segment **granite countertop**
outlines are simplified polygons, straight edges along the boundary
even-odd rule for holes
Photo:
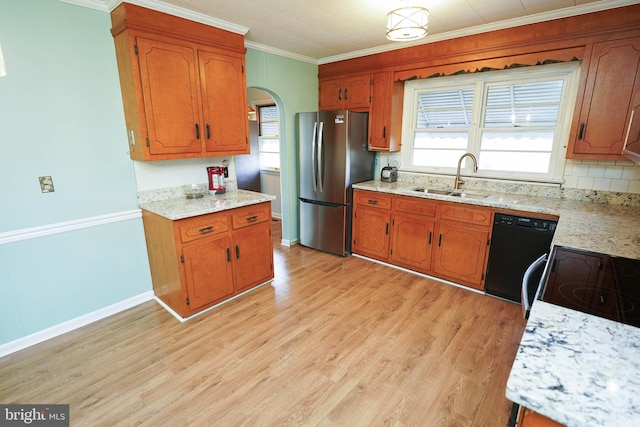
[[[640,419],[640,328],[597,317],[541,301],[535,301],[507,383],[506,398],[569,427],[588,426],[637,426]]]
[[[276,196],[239,189],[237,190],[232,190],[220,195],[206,195],[202,198],[198,199],[187,199],[183,196],[139,203],[140,208],[154,213],[172,220],[177,220],[185,218],[217,212],[269,201],[274,200]]]
[[[640,259],[640,207],[598,203],[588,201],[572,200],[480,190],[469,190],[470,193],[481,193],[488,196],[484,198],[464,198],[433,194],[429,194],[413,191],[419,184],[404,182],[387,183],[374,180],[352,185],[356,189],[374,191],[454,202],[534,213],[550,214],[559,216],[559,220],[552,244],[628,258]]]

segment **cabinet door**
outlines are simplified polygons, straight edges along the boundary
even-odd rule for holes
[[[369,109],[371,85],[370,74],[352,77],[331,79],[326,79],[319,82],[319,110],[322,111],[347,109],[364,110]]]
[[[438,228],[438,239],[435,251],[433,268],[436,273],[461,281],[477,289],[483,289],[483,276],[489,238],[489,231],[471,228],[458,224],[445,221],[440,221]]]
[[[382,73],[377,73],[373,75],[373,86],[371,90],[372,98],[370,107],[369,128],[369,150],[386,151],[389,149],[389,138],[391,131],[389,124],[389,113],[391,106],[391,100],[390,89],[392,82],[392,72],[384,72]]]
[[[615,156],[601,158],[618,158],[622,159],[621,155],[629,119],[631,107],[640,103],[640,38],[633,38],[594,44],[592,51],[580,116],[573,149],[573,154],[595,154],[605,156]]]
[[[274,277],[273,262],[273,248],[271,232],[271,225],[268,221],[235,230],[233,233],[233,250],[236,291],[240,292],[270,280]]]
[[[205,142],[205,150],[213,154],[221,152],[227,153],[244,154],[249,153],[246,89],[243,60],[238,57],[203,51],[198,51],[199,58],[204,124],[203,135]]]
[[[392,221],[390,260],[395,264],[423,272],[430,270],[431,266],[432,245],[434,226],[434,221],[419,216],[403,214],[395,214]]]
[[[342,79],[332,79],[330,80],[323,80],[319,82],[319,110],[322,111],[343,109],[343,94]]]
[[[231,255],[230,238],[225,234],[224,236],[199,240],[195,243],[184,246],[183,251],[185,276],[186,280],[187,294],[189,301],[188,305],[192,313],[207,305],[217,302],[234,293],[232,260]]]
[[[344,101],[343,109],[369,109],[370,99],[371,84],[370,75],[365,75],[347,78],[344,81],[343,97]]]
[[[197,128],[201,122],[200,101],[195,51],[189,47],[141,38],[137,38],[138,53],[145,113],[149,142],[149,152],[153,155],[199,153],[203,151]]]
[[[353,252],[380,260],[387,260],[389,249],[389,233],[390,211],[381,209],[363,207],[357,206],[354,213],[353,232]]]

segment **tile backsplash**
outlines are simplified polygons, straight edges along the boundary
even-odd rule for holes
[[[587,190],[616,192],[640,194],[640,166],[628,161],[579,160],[567,159],[565,165],[563,186],[566,188],[573,188]]]

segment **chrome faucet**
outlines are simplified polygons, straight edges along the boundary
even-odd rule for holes
[[[465,183],[466,182],[460,179],[461,167],[462,162],[465,157],[469,157],[472,159],[474,166],[474,172],[477,172],[478,168],[477,164],[477,160],[474,154],[467,152],[461,156],[458,162],[456,175],[454,183],[454,190],[458,190],[460,185]]]

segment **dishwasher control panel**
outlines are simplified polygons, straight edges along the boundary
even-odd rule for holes
[[[557,221],[548,220],[533,218],[525,217],[513,216],[502,214],[496,214],[495,217],[494,224],[512,225],[532,228],[538,231],[547,231],[554,232],[556,228]]]

